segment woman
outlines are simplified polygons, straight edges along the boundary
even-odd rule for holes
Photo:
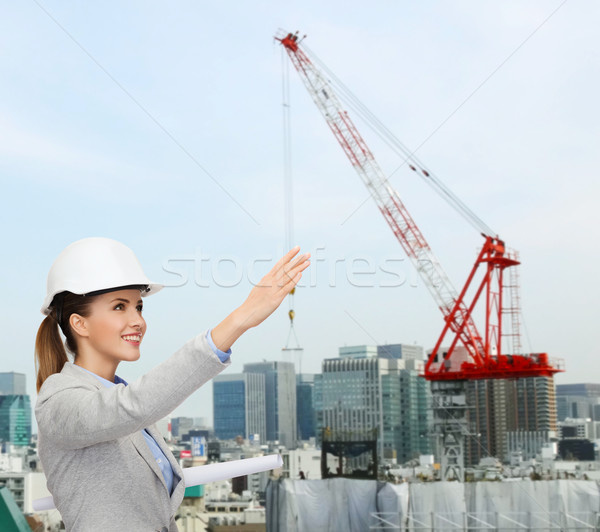
[[[38,396],[35,411],[38,427],[38,451],[47,479],[47,485],[68,532],[116,531],[147,532],[152,531],[173,532],[178,530],[173,517],[184,496],[183,473],[154,424],[171,412],[198,388],[228,366],[231,346],[245,331],[258,325],[273,312],[301,278],[302,272],[309,264],[309,254],[297,256],[298,246],[287,253],[250,293],[246,301],[219,324],[189,341],[172,356],[131,384],[118,377],[116,371],[120,361],[136,361],[140,356],[140,345],[147,329],[142,314],[142,297],[153,294],[163,287],[149,281],[132,251],[121,243],[105,238],[87,238],[71,244],[56,259],[48,274],[48,292],[41,311],[47,315],[40,326],[36,341],[37,384]],[[64,333],[66,346],[73,356],[73,363],[67,357],[59,329]]]

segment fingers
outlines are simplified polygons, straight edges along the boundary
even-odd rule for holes
[[[268,273],[266,277],[271,277],[274,279],[280,279],[284,272],[287,271],[301,260],[303,260],[303,255],[297,257],[294,263],[290,266],[291,261],[298,253],[300,249],[300,246],[295,246],[282,257],[279,260]]]
[[[296,271],[303,271],[310,263],[310,252],[300,256],[291,266],[286,272],[289,276],[293,277]]]
[[[294,261],[284,265],[282,269],[283,274],[287,274],[302,264],[310,258],[310,254],[306,253],[297,257]]]
[[[260,283],[261,286],[272,286],[278,289],[285,289],[290,282],[297,283],[299,279],[295,280],[296,275],[310,265],[309,259],[311,253],[307,253],[299,256],[292,261],[299,251],[301,246],[296,246],[283,256],[267,274],[263,278]],[[290,290],[293,286],[286,289]]]
[[[279,285],[282,291],[289,293],[292,289],[299,281],[302,276],[302,272],[311,264],[309,260],[310,254],[306,254],[306,255],[299,258],[293,268],[283,274],[279,281]]]
[[[282,267],[290,261],[300,250],[300,246],[295,246],[278,261],[271,271],[276,272],[280,271]]]
[[[293,279],[298,271],[303,271],[309,264],[310,252],[305,254],[301,255],[292,263],[285,264],[281,269],[276,275],[275,279],[280,286],[288,282],[288,280]]]

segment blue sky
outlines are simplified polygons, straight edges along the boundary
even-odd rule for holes
[[[285,250],[281,84],[283,53],[272,37],[280,27],[308,34],[306,43],[408,147],[419,147],[418,156],[512,247],[520,251],[526,348],[564,358],[568,369],[556,382],[599,381],[600,375],[592,361],[598,350],[594,332],[597,319],[598,208],[599,43],[596,37],[600,7],[592,1],[420,2],[304,2],[112,2],[73,4],[42,0],[4,6],[0,24],[2,83],[0,87],[0,166],[3,236],[1,370],[27,373],[29,393],[35,398],[33,350],[48,269],[58,253],[70,242],[89,235],[118,238],[135,250],[150,277],[172,286],[147,301],[145,313],[150,327],[139,362],[121,366],[119,373],[130,381],[160,362],[190,337],[217,323],[242,302],[252,285]],[[295,298],[297,336],[305,349],[302,370],[318,372],[322,358],[336,356],[339,345],[405,342],[431,347],[441,329],[441,316],[371,200],[361,205],[368,195],[294,72],[291,76],[295,241],[322,261],[314,261]],[[456,286],[462,286],[483,239],[421,182],[400,171],[391,179]],[[261,327],[248,333],[234,347],[234,372],[247,361],[279,359],[289,331],[286,304]],[[210,384],[187,400],[174,414],[212,417]],[[364,129],[364,135],[385,171],[391,172],[400,162]]]

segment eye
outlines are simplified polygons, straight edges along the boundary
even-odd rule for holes
[[[143,306],[142,304],[138,304],[136,308],[138,312],[142,312],[143,310]]]
[[[122,310],[124,307],[125,306],[121,303],[117,304],[114,308],[114,310]]]

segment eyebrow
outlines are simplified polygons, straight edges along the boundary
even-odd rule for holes
[[[115,298],[109,303],[112,303],[116,301],[121,301],[129,304],[131,302],[127,299],[123,298]],[[140,299],[136,302],[138,303],[142,303],[142,299]]]

